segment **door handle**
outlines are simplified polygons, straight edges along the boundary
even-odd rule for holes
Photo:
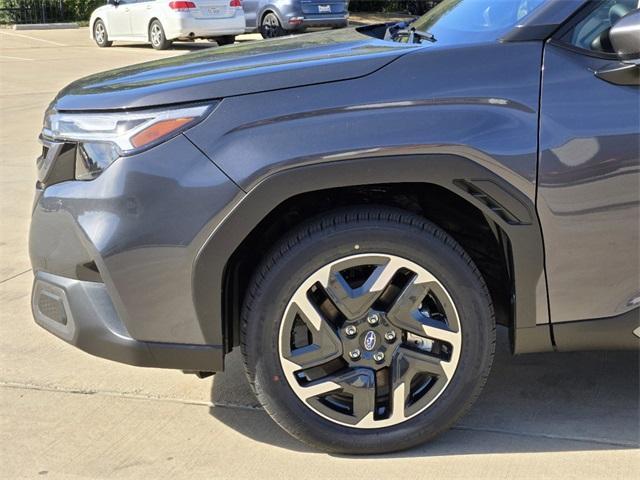
[[[153,8],[151,7],[153,6],[150,5],[146,6],[146,8],[147,10],[151,10]]]

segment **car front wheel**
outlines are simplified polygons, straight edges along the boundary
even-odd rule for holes
[[[99,47],[103,48],[111,46],[113,42],[108,40],[108,35],[106,27],[104,23],[101,19],[95,21],[93,29],[93,36],[94,40]]]
[[[328,214],[301,227],[274,248],[255,276],[246,299],[242,319],[242,346],[248,379],[263,406],[279,425],[297,438],[323,450],[340,453],[380,453],[408,448],[428,440],[448,428],[469,409],[486,381],[493,358],[495,335],[493,308],[484,280],[468,255],[449,235],[421,217],[400,210],[367,207]]]

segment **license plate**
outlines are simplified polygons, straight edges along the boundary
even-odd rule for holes
[[[331,13],[331,5],[319,5],[318,8],[319,13]]]
[[[207,11],[208,15],[211,16],[216,16],[221,14],[221,10],[218,8],[208,8]]]

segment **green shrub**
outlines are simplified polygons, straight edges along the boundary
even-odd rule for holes
[[[0,24],[25,23],[78,22],[87,21],[94,9],[106,3],[106,0],[0,0]],[[439,1],[437,0],[350,0],[350,10],[354,12],[407,12],[414,15],[421,15]]]
[[[357,12],[407,12],[414,15],[421,15],[438,3],[438,0],[399,0],[395,1],[391,0],[350,0],[350,11]]]
[[[92,11],[96,8],[106,3],[105,0],[0,0],[0,23],[6,24],[17,23],[39,23],[60,22],[83,21],[88,20]]]

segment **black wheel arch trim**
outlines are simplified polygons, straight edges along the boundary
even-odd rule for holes
[[[469,158],[448,154],[423,154],[393,157],[393,168],[389,168],[390,157],[363,158],[296,167],[270,175],[253,187],[230,211],[222,222],[212,231],[195,258],[192,276],[194,303],[205,338],[208,344],[224,345],[227,351],[233,347],[228,340],[231,332],[225,331],[226,317],[224,298],[230,285],[225,285],[227,262],[250,232],[277,206],[296,195],[333,188],[368,185],[400,183],[421,183],[438,185],[451,191],[475,206],[498,225],[506,234],[511,244],[511,266],[513,286],[513,307],[514,327],[511,332],[514,352],[548,350],[552,348],[544,267],[544,254],[541,230],[532,200],[494,173]],[[501,211],[509,212],[506,217]]]

